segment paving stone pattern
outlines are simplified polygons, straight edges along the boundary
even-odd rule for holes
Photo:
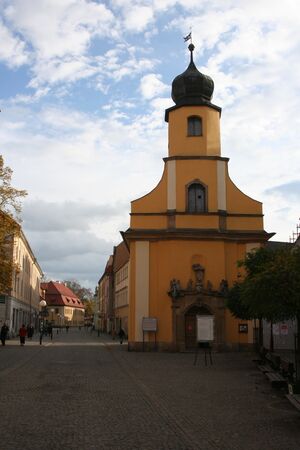
[[[36,337],[21,347],[16,339],[8,341],[6,346],[0,348],[0,450],[67,450],[71,449],[170,450],[216,449],[229,450],[275,450],[279,449],[300,450],[300,413],[285,399],[284,392],[272,389],[263,375],[256,368],[249,353],[213,353],[213,365],[205,366],[202,353],[194,367],[194,354],[150,353],[128,352],[126,345],[122,345],[106,336],[84,330],[71,329],[54,335],[53,342],[46,336],[41,347]]]

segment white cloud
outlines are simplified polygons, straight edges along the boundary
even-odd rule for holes
[[[83,78],[87,78],[95,74],[96,70],[89,63],[88,59],[83,57],[74,58],[62,60],[53,59],[45,64],[45,61],[37,62],[33,70],[35,76],[28,85],[30,87],[37,88],[45,83],[52,84],[64,82],[73,82]]]
[[[9,5],[5,10],[5,18],[30,42],[37,54],[38,58],[45,59],[49,59],[55,57],[62,57],[66,55],[79,55],[84,54],[88,47],[93,36],[98,35],[104,36],[108,35],[114,18],[112,12],[103,4],[93,1],[79,0],[61,0],[57,1],[49,0],[40,0],[37,2],[34,0],[10,0]]]
[[[0,19],[0,43],[1,41],[0,50],[0,59],[6,63],[8,67],[18,67],[24,64],[28,63],[29,59],[27,50],[25,42],[18,37],[14,36],[12,32],[5,26]]]
[[[79,231],[51,232],[46,231],[42,232],[37,232],[27,231],[26,234],[35,255],[44,273],[50,278],[54,280],[75,279],[84,285],[89,287],[94,288],[100,276],[101,270],[105,265],[108,256],[111,252],[113,247],[113,242],[100,239],[94,234],[83,229]]]
[[[153,11],[151,7],[145,6],[136,6],[129,9],[131,10],[127,10],[124,20],[125,27],[129,30],[136,32],[140,32],[144,30],[153,20]]]
[[[169,86],[165,84],[161,81],[161,76],[157,74],[152,73],[146,75],[141,78],[140,83],[140,90],[142,94],[142,96],[146,99],[150,99],[164,93],[169,90]]]
[[[125,213],[128,205],[123,205],[119,203],[115,204],[106,204],[90,203],[85,200],[77,201],[72,200],[61,202],[49,202],[42,199],[25,200],[22,214],[23,224],[26,230],[43,232],[56,231],[63,233],[72,230],[89,230],[91,224],[97,220],[103,223],[115,218]]]

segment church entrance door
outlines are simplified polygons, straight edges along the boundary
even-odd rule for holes
[[[205,307],[195,306],[194,304],[185,314],[185,345],[186,349],[195,349],[197,345],[197,315],[211,315],[211,312]]]
[[[196,344],[196,316],[194,315],[186,314],[185,319],[185,345],[187,349],[195,348]]]

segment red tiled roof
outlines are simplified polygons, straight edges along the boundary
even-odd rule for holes
[[[46,283],[41,283],[41,289],[44,289],[46,291],[45,296],[46,301],[48,306],[67,306],[75,308],[84,308],[84,306],[80,299],[66,286],[63,283],[50,281]]]

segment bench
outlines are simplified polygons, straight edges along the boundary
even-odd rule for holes
[[[266,363],[270,365],[274,370],[279,370],[280,368],[280,362],[281,360],[280,355],[273,353],[268,352],[268,353],[265,354],[264,359],[264,363]]]
[[[287,381],[281,374],[274,372],[266,372],[265,374],[271,383],[271,386],[277,388],[286,387],[287,385]]]
[[[287,394],[286,397],[293,405],[294,406],[300,411],[300,399],[299,395],[297,396],[291,394]]]
[[[294,364],[290,361],[286,359],[282,358],[281,357],[280,366],[280,370],[282,375],[290,380],[292,380],[295,372]]]
[[[257,366],[260,371],[265,374],[265,373],[270,372],[274,372],[271,366],[264,364],[258,364],[258,366]]]

